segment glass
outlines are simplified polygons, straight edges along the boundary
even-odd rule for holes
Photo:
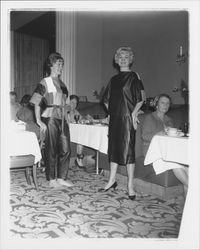
[[[100,119],[99,118],[99,115],[95,114],[94,116],[93,114],[93,118],[96,120]]]
[[[187,122],[183,124],[183,129],[182,130],[184,134],[184,136],[187,136],[189,127],[189,124]]]
[[[76,114],[75,116],[74,114],[74,119],[77,124],[80,118],[80,115]]]

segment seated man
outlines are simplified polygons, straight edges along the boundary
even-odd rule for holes
[[[93,117],[88,114],[87,114],[85,118],[81,115],[77,109],[77,107],[79,103],[79,97],[75,95],[70,95],[70,104],[71,110],[67,112],[68,121],[71,123],[74,123],[79,121],[85,123],[88,121],[91,122],[102,122],[107,123],[108,121],[108,119],[107,118],[101,119],[95,120],[97,119],[93,119]],[[79,144],[77,144],[77,157],[75,161],[76,166],[77,166],[80,168],[84,168],[84,164],[83,163],[84,156],[83,152],[84,146]]]
[[[70,123],[75,123],[77,120],[77,122],[82,119],[82,117],[81,115],[76,108],[77,108],[79,101],[79,97],[75,95],[70,95],[70,101],[71,111],[68,111],[68,119]],[[80,168],[84,168],[83,161],[84,156],[83,151],[83,145],[77,144],[77,157],[75,161],[76,166],[78,166]]]
[[[10,91],[9,95],[10,93],[10,119],[16,121],[18,121],[18,119],[16,115],[20,107],[20,105],[17,101],[17,96],[16,92],[12,91]]]
[[[21,100],[20,105],[21,103],[21,106],[18,111],[16,115],[18,119],[26,123],[26,130],[29,131],[34,132],[39,140],[40,138],[40,129],[36,122],[34,111],[33,107],[31,106],[29,102],[31,97],[30,95],[24,95]]]
[[[147,115],[144,119],[142,130],[143,152],[144,157],[145,157],[150,144],[151,140],[155,134],[161,131],[163,131],[169,127],[173,127],[173,123],[172,119],[168,116],[166,114],[168,111],[170,106],[171,100],[171,99],[168,95],[164,94],[160,94],[157,98],[155,105],[156,111],[153,112]],[[175,176],[183,183],[185,195],[186,195],[188,186],[188,168],[180,164],[179,165],[171,163],[169,165],[169,169],[173,170]],[[180,168],[178,167],[176,166],[180,166]]]
[[[23,96],[20,102],[21,106],[18,111],[16,115],[18,119],[24,122],[25,122],[25,128],[27,131],[34,132],[36,135],[39,142],[42,156],[42,158],[40,162],[40,167],[44,167],[44,163],[43,158],[44,160],[44,140],[45,135],[41,134],[40,129],[36,122],[34,109],[32,105],[29,102],[31,98],[31,96],[27,94]],[[44,172],[44,168],[43,169]]]

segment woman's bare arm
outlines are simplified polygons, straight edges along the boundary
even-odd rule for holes
[[[36,121],[39,126],[40,126],[41,132],[46,132],[47,127],[46,126],[41,120],[41,109],[39,105],[35,105],[35,110],[34,108],[35,111]]]

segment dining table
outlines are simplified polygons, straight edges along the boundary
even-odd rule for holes
[[[189,167],[188,146],[189,138],[188,136],[184,136],[181,133],[174,136],[170,136],[165,132],[160,132],[153,137],[151,141],[144,161],[144,165],[147,165],[152,164],[156,174],[159,174],[165,171],[176,168],[184,168],[185,166]]]
[[[41,159],[41,152],[38,140],[36,134],[33,132],[27,131],[25,130],[25,126],[23,126],[23,124],[12,123],[9,129],[8,138],[9,147],[8,150],[8,155],[11,156],[16,156],[33,155],[35,158],[34,164],[38,163]]]
[[[95,163],[96,169],[96,174],[100,173],[99,172],[99,152],[106,154],[107,154],[108,144],[108,126],[104,124],[99,123],[89,124],[74,123],[70,123],[69,125],[70,133],[70,138],[71,142],[78,144],[80,144],[93,149],[96,151],[96,159]]]

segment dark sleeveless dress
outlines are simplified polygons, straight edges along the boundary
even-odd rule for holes
[[[142,82],[138,76],[135,72],[120,72],[120,73],[112,77],[105,90],[102,100],[103,102],[108,104],[108,114],[110,115],[108,141],[108,154],[109,162],[114,162],[120,165],[125,165],[135,163],[135,130],[133,126],[132,117],[131,115],[135,107],[136,103],[142,101],[141,90],[145,89],[144,88]]]

